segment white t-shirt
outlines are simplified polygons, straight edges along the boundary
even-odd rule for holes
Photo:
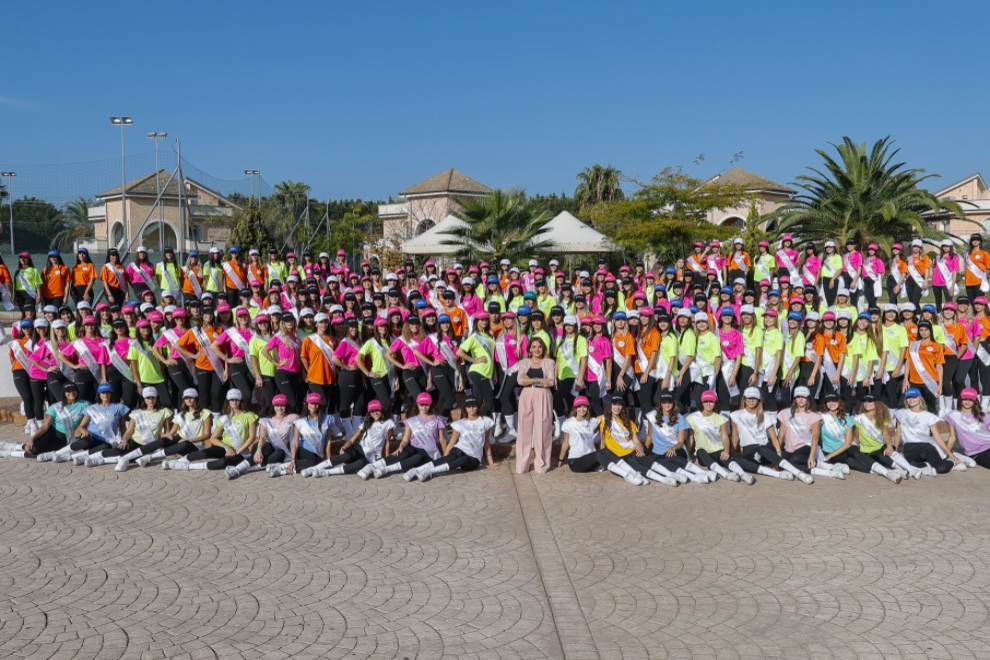
[[[755,446],[763,446],[769,443],[768,429],[775,426],[776,418],[772,413],[764,412],[762,425],[758,423],[757,415],[741,409],[730,413],[730,417],[737,429],[741,447]]]
[[[928,411],[918,412],[913,412],[908,409],[893,410],[893,416],[901,424],[901,437],[903,443],[929,443],[934,444],[930,428],[941,420],[937,416]]]
[[[366,431],[363,422],[359,428],[365,431],[361,437],[360,446],[366,457],[370,462],[374,462],[380,458],[383,450],[386,436],[389,430],[394,429],[395,423],[391,418],[380,422],[374,422]]]
[[[474,420],[461,419],[452,423],[451,428],[459,433],[459,437],[455,446],[466,454],[475,458],[480,462],[484,449],[486,432],[494,427],[494,420],[489,417],[480,417]]]
[[[595,443],[598,438],[598,432],[600,424],[596,419],[592,418],[581,421],[574,417],[568,417],[561,426],[561,431],[568,434],[569,449],[567,458],[571,460],[579,458],[592,453],[596,451]]]

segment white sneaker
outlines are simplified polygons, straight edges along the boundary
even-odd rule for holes
[[[961,461],[965,464],[967,468],[976,468],[977,464],[975,460],[970,457],[966,455],[961,455]]]
[[[418,468],[412,468],[403,474],[403,479],[407,482],[411,482],[419,478]]]
[[[778,474],[778,478],[785,481],[791,481],[795,480],[795,475],[787,471],[780,471]]]
[[[372,475],[373,468],[369,464],[360,469],[357,473],[357,476],[364,480],[369,479]]]
[[[806,485],[810,485],[814,483],[813,476],[807,473],[801,472],[793,476]]]
[[[7,458],[11,457],[11,450],[0,450],[0,458]]]
[[[841,470],[836,466],[833,466],[829,476],[833,478],[841,480],[845,480],[846,473]]]
[[[900,484],[902,479],[901,475],[898,471],[890,470],[883,476],[888,480],[896,484]]]
[[[379,479],[383,477],[385,474],[384,470],[377,468],[376,468],[372,470],[372,475],[375,479]]]
[[[927,467],[921,468],[922,476],[937,477],[937,472],[935,468],[930,466],[925,466]]]
[[[417,468],[417,475],[421,482],[425,482],[431,480],[433,476],[432,470],[421,468]]]
[[[55,452],[46,452],[36,456],[37,462],[49,462],[54,460],[55,456]]]
[[[641,480],[640,475],[637,473],[631,472],[624,475],[623,479],[628,483],[635,486],[639,486],[644,485]]]
[[[671,477],[676,480],[679,484],[686,484],[690,480],[688,476],[684,474],[675,472]]]
[[[146,454],[148,455],[143,455],[136,460],[136,463],[138,466],[143,468],[148,466],[152,460],[152,454]]]
[[[85,459],[85,463],[86,467],[93,467],[100,466],[104,465],[104,459],[102,455],[96,454],[98,455],[91,455]]]
[[[916,480],[920,480],[925,475],[922,469],[915,469],[910,472],[910,476]]]
[[[20,444],[8,441],[2,441],[0,444],[0,450],[17,450],[21,448]]]
[[[689,477],[692,482],[696,484],[700,484],[705,485],[710,483],[706,475],[692,473]]]
[[[84,451],[74,455],[72,459],[74,464],[75,465],[80,466],[84,465],[89,457],[89,454]]]
[[[33,426],[33,420],[27,420],[26,424],[25,422],[23,433],[26,435],[32,435],[36,431],[32,430]]]
[[[300,475],[306,478],[311,477],[314,471],[319,468],[314,467],[310,467],[305,469],[301,471]]]
[[[740,482],[741,480],[740,476],[736,473],[729,470],[727,480],[731,482]]]
[[[968,469],[966,464],[964,462],[960,461],[958,464],[954,465],[951,471],[958,471],[960,472],[965,471]]]
[[[754,475],[750,473],[746,473],[742,475],[739,475],[743,482],[744,482],[748,485],[752,485],[755,484],[756,480]]]
[[[181,459],[176,460],[172,461],[170,467],[165,469],[169,469],[179,471],[187,471],[191,469],[191,465],[188,461]]]
[[[227,466],[224,471],[229,480],[237,479],[240,475],[240,473],[235,466]]]
[[[329,476],[329,470],[321,468],[314,468],[311,474],[312,478],[323,478]]]
[[[118,472],[127,472],[128,468],[129,461],[123,457],[118,458],[117,462],[114,469]]]
[[[719,479],[718,474],[712,471],[709,471],[704,474],[710,484],[715,482]]]
[[[850,470],[849,466],[844,463],[834,464],[833,469],[837,469],[841,471],[846,476],[850,475],[851,470]]]
[[[278,464],[272,468],[269,472],[269,478],[275,478],[291,474],[289,470],[288,464]]]
[[[669,487],[676,487],[679,485],[679,481],[672,477],[664,476],[657,482]]]
[[[71,454],[62,453],[54,452],[53,458],[53,462],[57,463],[61,463],[68,462],[72,458]]]

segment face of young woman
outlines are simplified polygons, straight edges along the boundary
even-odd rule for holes
[[[621,414],[625,406],[621,403],[611,403],[611,412],[613,416],[617,416]]]
[[[794,398],[795,404],[797,404],[799,408],[803,409],[807,408],[808,402],[808,398],[803,396],[799,396]]]
[[[144,397],[144,403],[147,409],[153,409],[157,401],[157,397],[152,396],[150,397]]]
[[[430,408],[430,404],[417,404],[418,411],[420,416],[428,416]]]
[[[75,401],[78,397],[78,392],[76,389],[69,388],[62,390],[65,397],[70,403]]]
[[[582,419],[587,418],[590,408],[586,405],[580,405],[575,408],[575,411],[577,418]]]
[[[477,419],[479,412],[479,407],[475,405],[466,406],[465,410],[468,418],[471,419]]]

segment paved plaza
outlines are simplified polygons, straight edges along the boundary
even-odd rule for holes
[[[633,488],[610,474],[575,475],[564,469],[540,476],[514,476],[507,466],[408,484],[397,475],[365,483],[354,477],[271,479],[259,472],[230,483],[222,474],[133,468],[128,473],[4,458],[0,467],[0,658],[788,658],[990,658],[990,515],[990,471],[974,470],[895,486],[876,476],[854,474],[845,482],[823,479],[811,486],[762,478],[753,487],[721,481],[709,486]],[[0,439],[14,439],[20,427],[0,426]]]

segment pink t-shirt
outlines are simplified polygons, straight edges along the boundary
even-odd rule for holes
[[[816,256],[808,256],[802,266],[802,276],[805,285],[810,285],[814,284],[814,280],[810,280],[803,271],[806,269],[810,272],[813,277],[817,278],[822,266],[822,261],[820,257]]]
[[[110,365],[110,359],[106,340],[91,338],[81,338],[76,340],[84,343],[97,363],[103,365]],[[73,343],[62,345],[61,349],[65,357],[76,364],[76,368],[86,368],[78,353]]]
[[[341,340],[334,352],[334,354],[344,365],[349,366],[354,365],[357,358],[360,346],[356,347],[351,342],[352,341],[347,339]]]
[[[40,369],[32,363],[29,365],[22,365],[27,367],[30,378],[38,380],[46,380],[47,376],[47,368],[56,364],[57,360],[49,346],[50,339],[38,344],[34,351],[27,354],[29,358],[45,367],[45,370]]]
[[[126,361],[126,357],[129,351],[132,340],[129,336],[124,338],[114,340],[113,347],[117,354]]]
[[[403,364],[416,365],[420,365],[419,361],[414,352],[413,346],[418,349],[418,341],[414,338],[409,339],[411,346],[406,344],[401,337],[395,339],[388,349],[392,352],[401,354]]]
[[[787,269],[783,262],[782,255],[786,254],[790,258],[791,262],[796,269],[799,265],[799,255],[797,251],[793,249],[780,249],[775,255],[775,259],[779,269]]]
[[[936,286],[946,286],[947,283],[941,269],[943,267],[947,269],[950,274],[957,273],[961,270],[961,261],[959,255],[954,255],[944,259],[940,256],[936,258],[935,265],[933,269],[932,283]],[[941,268],[938,264],[942,264]]]
[[[253,336],[250,330],[228,328],[214,341],[220,346],[222,346],[227,356],[237,358],[246,358],[244,351],[240,349],[231,337],[230,333],[239,332],[248,346]]]
[[[793,416],[790,409],[779,411],[777,417],[781,423],[780,427],[784,442],[784,449],[789,452],[793,452],[805,446],[810,446],[812,442],[812,431],[814,424],[822,420],[822,416],[814,412],[803,412]]]
[[[870,274],[866,270],[866,265],[871,265],[873,272],[878,279],[886,271],[886,267],[883,261],[879,258],[874,256],[875,257],[866,257],[864,260],[864,269],[861,275],[865,278],[869,278]]]
[[[742,334],[738,329],[732,328],[728,329],[722,329],[719,331],[720,343],[723,355],[726,360],[733,360],[744,352],[744,344]]]
[[[129,283],[147,286],[147,284],[138,271],[138,269],[143,270],[147,276],[148,281],[155,282],[154,269],[149,263],[146,262],[141,264],[133,263],[128,266],[126,272],[126,276]]]
[[[863,262],[863,255],[858,251],[843,254],[843,272],[848,275],[851,275],[850,270],[854,273],[858,274]]]
[[[266,348],[275,349],[279,358],[279,362],[286,361],[285,366],[277,366],[277,368],[288,372],[297,373],[300,371],[299,345],[298,341],[287,343],[280,334],[275,336],[266,344]]]
[[[599,363],[604,364],[605,360],[613,357],[613,351],[611,343],[607,337],[603,336],[599,336],[589,340],[589,352]]]

